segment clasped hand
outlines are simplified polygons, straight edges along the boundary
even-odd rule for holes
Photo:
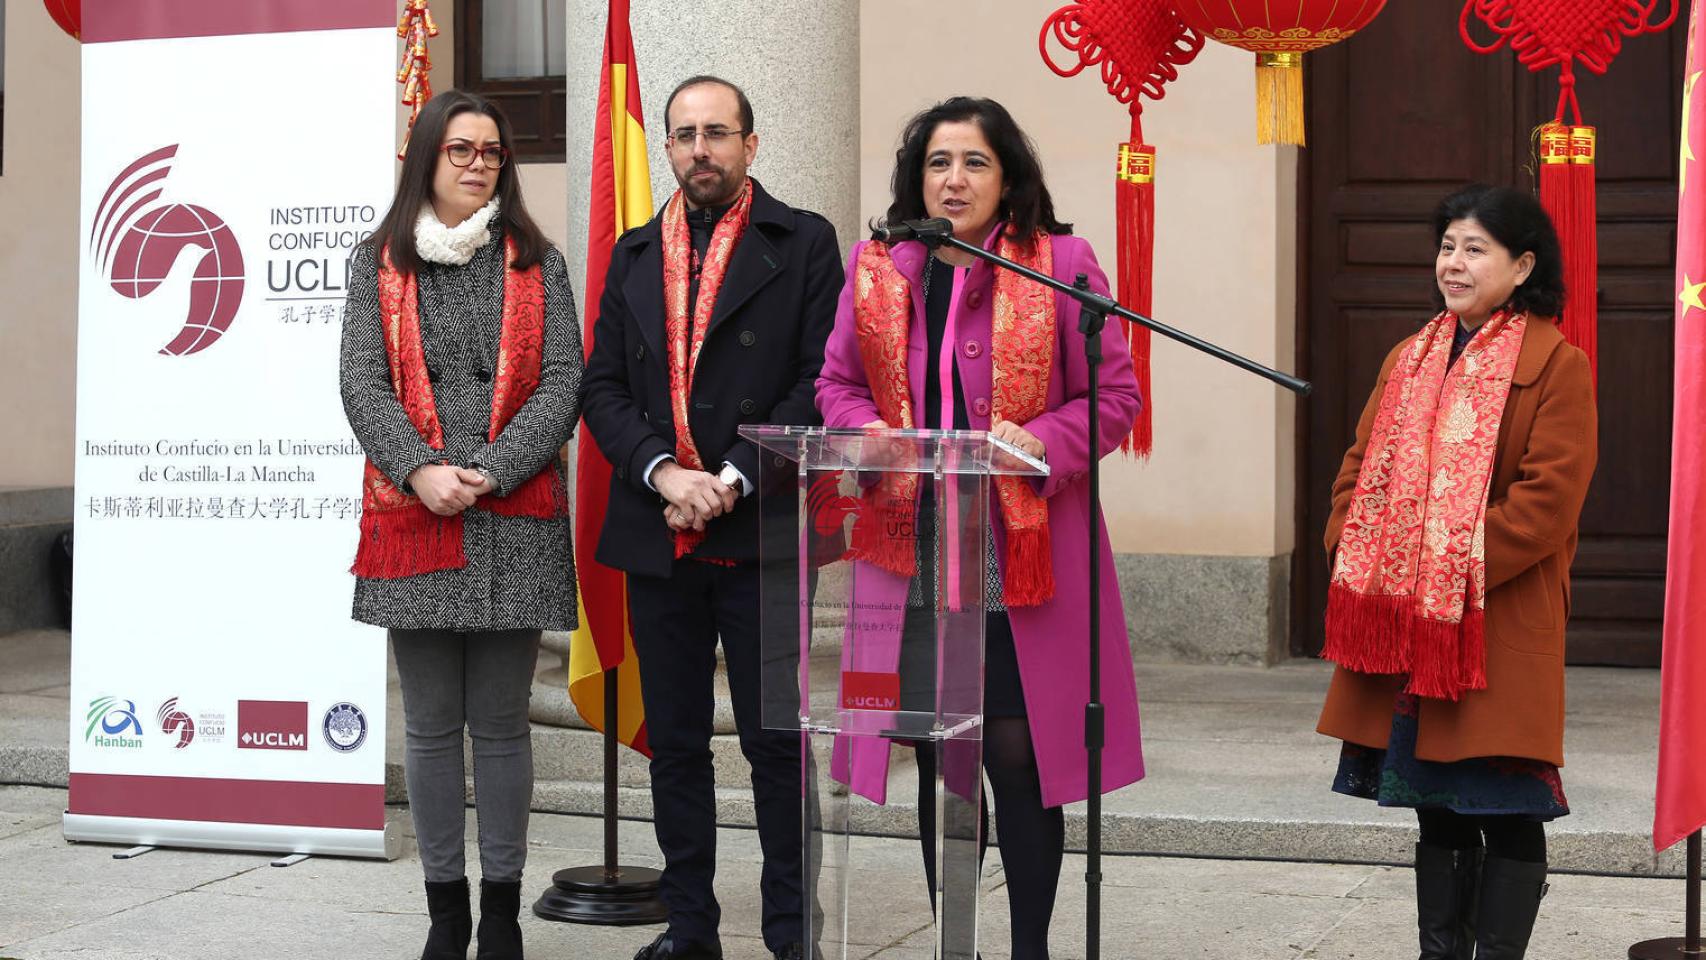
[[[686,468],[671,460],[665,460],[653,470],[652,485],[668,503],[664,510],[666,522],[672,530],[683,531],[690,529],[703,531],[707,522],[732,510],[738,499],[738,493],[711,473]]]
[[[486,476],[473,469],[445,464],[426,464],[409,473],[406,481],[415,494],[430,511],[441,516],[454,516],[471,506],[480,496],[492,491],[492,483]]]

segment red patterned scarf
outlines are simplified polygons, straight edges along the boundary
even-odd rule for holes
[[[1455,365],[1449,359],[1459,319],[1443,312],[1422,330],[1398,358],[1381,397],[1337,550],[1329,591],[1324,657],[1354,671],[1377,674],[1409,674],[1408,693],[1456,701],[1465,690],[1485,689],[1485,517],[1500,425],[1528,320],[1527,315],[1499,312],[1477,330]]]
[[[691,433],[689,415],[691,394],[697,361],[707,333],[718,294],[733,253],[748,225],[753,191],[749,179],[740,196],[715,227],[701,265],[698,292],[689,317],[689,288],[693,251],[683,196],[679,190],[664,207],[662,222],[662,252],[665,310],[665,328],[672,409],[676,438],[675,459],[686,469],[704,470],[704,464]],[[675,534],[675,557],[686,556],[703,541],[705,533],[689,529]]]
[[[433,513],[417,497],[404,492],[368,459],[364,469],[361,537],[352,571],[360,577],[389,579],[466,566],[461,513],[447,518]],[[538,385],[542,364],[545,300],[541,268],[536,265],[525,270],[505,269],[502,319],[488,440],[495,440]],[[387,251],[382,251],[378,282],[380,309],[393,387],[402,406],[424,442],[437,451],[444,448],[444,438],[425,361],[415,275],[399,273],[392,265]],[[547,467],[505,496],[481,496],[473,507],[506,516],[526,516],[548,519],[566,515],[567,495],[557,470]],[[513,263],[514,244],[506,242],[506,258]]]
[[[1022,425],[1044,412],[1055,347],[1056,321],[1054,294],[1046,288],[1009,271],[996,272],[991,350],[992,394],[991,424],[1006,420]],[[864,247],[855,265],[854,316],[863,365],[877,410],[890,427],[910,429],[918,425],[912,406],[907,360],[912,318],[910,286],[893,263],[887,246],[873,241]],[[1003,476],[994,480],[1007,537],[1007,554],[1003,580],[1004,602],[1009,606],[1033,606],[1051,599],[1054,592],[1047,506],[1024,478]],[[888,536],[886,530],[910,527],[916,515],[919,475],[892,471],[863,495],[866,502],[853,532],[853,556],[907,577],[917,573],[913,543]],[[1014,241],[1003,229],[994,252],[1045,274],[1052,274],[1052,238],[1040,231],[1028,245]]]

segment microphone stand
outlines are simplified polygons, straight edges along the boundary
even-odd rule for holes
[[[1313,387],[1308,382],[1280,372],[1126,308],[1112,298],[1091,290],[1086,273],[1079,273],[1071,285],[954,237],[950,221],[940,219],[905,221],[902,230],[890,232],[897,239],[916,238],[932,249],[944,246],[957,249],[1074,298],[1080,305],[1079,331],[1083,334],[1088,372],[1089,527],[1089,690],[1084,716],[1084,743],[1087,753],[1086,919],[1087,960],[1099,960],[1102,749],[1105,741],[1105,711],[1100,699],[1100,657],[1099,653],[1101,516],[1099,506],[1099,368],[1102,358],[1101,337],[1108,315],[1118,316],[1285,387],[1300,396],[1308,396]]]

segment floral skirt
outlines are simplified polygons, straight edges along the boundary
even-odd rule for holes
[[[1401,693],[1396,701],[1388,749],[1382,750],[1344,742],[1338,769],[1332,788],[1336,792],[1377,801],[1382,806],[1449,810],[1466,815],[1518,815],[1545,822],[1569,814],[1558,768],[1541,760],[1510,757],[1476,757],[1453,762],[1425,761],[1415,756],[1420,700],[1413,694]]]

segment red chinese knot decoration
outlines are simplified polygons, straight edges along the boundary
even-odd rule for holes
[[[398,157],[403,158],[415,120],[432,95],[430,80],[431,63],[427,43],[428,38],[437,36],[439,31],[428,7],[428,0],[405,0],[397,29],[398,36],[404,40],[404,51],[396,79],[404,87],[401,103],[411,107],[408,125]]]
[[[1142,97],[1160,101],[1165,85],[1178,77],[1178,69],[1195,58],[1205,44],[1202,36],[1183,23],[1170,5],[1149,0],[1086,0],[1061,7],[1045,21],[1038,43],[1045,63],[1059,76],[1072,77],[1092,66],[1100,66],[1101,79],[1118,102],[1127,105],[1131,118],[1129,140],[1118,146],[1115,174],[1117,250],[1116,284],[1120,303],[1141,315],[1151,314],[1153,299],[1154,194],[1156,149],[1144,142],[1141,125]],[[1153,397],[1150,364],[1151,332],[1143,326],[1128,323],[1124,329],[1143,398],[1142,413],[1121,448],[1146,458],[1153,449]],[[1076,62],[1064,67],[1050,54],[1049,37],[1076,56]]]
[[[51,19],[66,33],[73,38],[80,40],[81,20],[80,0],[44,0],[44,6]]]
[[[1256,53],[1258,142],[1303,145],[1305,140],[1302,62],[1303,54],[1346,39],[1367,25],[1384,7],[1387,0],[1178,0],[1178,13],[1184,22],[1214,41]]]
[[[1534,73],[1555,66],[1559,68],[1559,93],[1554,118],[1535,130],[1540,198],[1560,234],[1567,302],[1559,324],[1567,341],[1585,350],[1597,376],[1597,203],[1595,179],[1596,128],[1584,125],[1576,90],[1575,64],[1602,76],[1622,48],[1623,39],[1667,30],[1677,17],[1677,0],[1670,0],[1668,15],[1661,21],[1653,21],[1662,0],[1466,0],[1458,24],[1464,44],[1476,53],[1491,54],[1508,45],[1520,63]],[[1479,43],[1471,33],[1472,17],[1495,35],[1491,43]]]

